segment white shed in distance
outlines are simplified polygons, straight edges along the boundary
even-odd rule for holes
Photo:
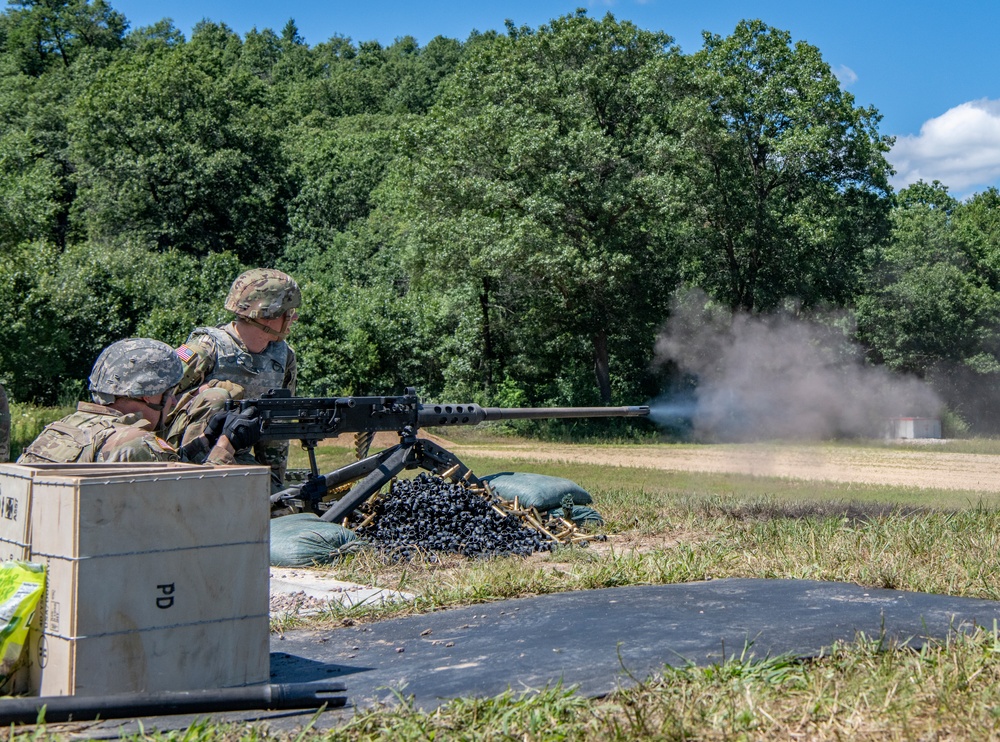
[[[940,420],[933,418],[911,417],[897,417],[888,419],[886,430],[886,437],[892,439],[940,439],[942,435]]]

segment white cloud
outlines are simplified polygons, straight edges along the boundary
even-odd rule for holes
[[[855,71],[846,65],[840,65],[832,69],[833,74],[844,87],[848,87],[857,81],[858,77]]]
[[[1000,177],[1000,100],[984,99],[963,103],[922,124],[919,135],[900,136],[887,157],[897,172],[892,182],[898,190],[921,179],[927,182],[939,180],[959,197],[995,184]]]

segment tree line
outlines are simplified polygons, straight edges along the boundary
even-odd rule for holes
[[[845,335],[863,344],[870,362],[930,379],[970,423],[989,426],[988,406],[965,402],[970,384],[988,390],[998,379],[997,319],[1000,314],[1000,195],[993,189],[958,203],[939,182],[892,192],[878,110],[859,106],[833,75],[818,49],[758,20],[743,21],[727,36],[705,34],[702,49],[685,55],[668,34],[580,11],[535,28],[514,25],[459,40],[437,36],[422,47],[410,36],[385,45],[338,36],[309,47],[294,24],[239,35],[223,23],[201,22],[186,39],[168,20],[135,30],[106,0],[10,0],[0,19],[0,309],[0,379],[17,401],[64,402],[80,398],[91,363],[104,345],[126,336],[147,336],[178,344],[195,325],[223,322],[222,301],[231,281],[244,267],[273,265],[301,281],[305,302],[292,341],[300,358],[300,391],[309,394],[386,394],[414,384],[427,396],[505,405],[633,403],[655,396],[677,370],[653,364],[655,340],[678,296],[697,287],[709,302],[733,313],[845,311]]]

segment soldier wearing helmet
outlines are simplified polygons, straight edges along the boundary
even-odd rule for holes
[[[242,387],[244,398],[257,398],[271,389],[285,388],[295,393],[297,370],[295,354],[286,341],[291,326],[297,319],[297,309],[301,303],[301,292],[295,280],[287,274],[274,269],[257,268],[246,271],[234,280],[225,302],[225,308],[236,315],[231,323],[215,327],[197,327],[176,351],[184,367],[183,377],[178,387],[178,394],[201,389],[210,381],[228,381]],[[271,467],[272,491],[282,489],[288,449],[288,442],[277,442],[256,447],[253,452],[255,462]]]
[[[258,423],[236,413],[218,417],[205,433],[182,448],[176,449],[157,435],[176,403],[174,388],[183,375],[183,366],[170,345],[150,339],[126,339],[112,344],[103,350],[94,365],[88,382],[93,402],[79,402],[76,412],[47,426],[18,459],[18,463],[129,462],[160,461],[193,461],[214,464],[232,464],[237,447],[250,446],[259,434]]]

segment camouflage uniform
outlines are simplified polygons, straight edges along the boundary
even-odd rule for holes
[[[94,403],[79,402],[76,412],[47,426],[18,459],[18,463],[132,462],[179,461],[187,458],[162,438],[157,437],[150,422],[138,413],[125,413],[108,406],[117,397],[138,398],[163,394],[176,385],[184,370],[169,345],[152,340],[130,339],[112,344],[102,352],[95,363],[90,379],[90,389],[94,398]],[[217,464],[233,463],[232,457],[220,447],[204,463]]]
[[[166,433],[163,438],[174,448],[190,450],[194,442],[201,438],[212,416],[217,412],[224,410],[227,402],[243,399],[243,390],[239,385],[225,381],[212,380],[202,388],[196,388],[180,396],[174,409],[166,420]],[[257,464],[252,455],[248,457],[238,453],[235,460],[239,463]],[[199,460],[208,454],[210,449],[206,448],[198,454],[192,456],[192,460],[200,464]]]
[[[177,354],[184,364],[184,375],[177,388],[179,394],[205,388],[203,384],[214,380],[231,382],[242,387],[244,399],[258,398],[270,389],[285,388],[296,394],[297,365],[294,350],[283,340],[273,340],[259,353],[251,353],[240,337],[235,322],[220,327],[200,327],[193,330],[186,342],[177,349]],[[236,279],[227,297],[225,308],[235,313],[239,319],[259,327],[258,318],[274,319],[299,306],[301,298],[298,286],[290,276],[279,271],[268,269],[253,269],[244,273]],[[254,462],[270,466],[272,491],[281,490],[287,465],[288,441],[278,441],[254,446]]]
[[[7,396],[4,387],[0,384],[0,463],[9,461],[10,449],[10,436],[11,420]]]
[[[100,404],[80,402],[75,413],[47,426],[20,456],[17,463],[55,463],[176,462],[189,459],[167,441],[155,435],[149,422],[136,413],[125,414]],[[234,464],[235,460],[221,449],[213,449],[212,456],[200,455],[191,462],[218,465]]]
[[[177,451],[165,441],[157,437],[148,421],[138,414],[125,414],[100,404],[81,402],[74,413],[47,426],[19,457],[18,463],[135,462],[164,461],[180,461]]]

